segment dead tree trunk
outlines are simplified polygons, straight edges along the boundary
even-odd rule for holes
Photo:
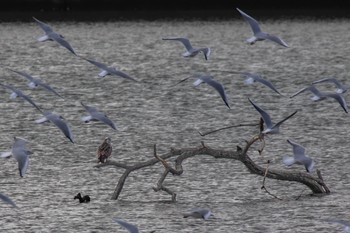
[[[154,158],[144,162],[137,163],[131,166],[115,162],[116,161],[108,161],[104,163],[94,166],[99,168],[107,166],[114,166],[125,169],[124,173],[120,178],[118,183],[112,196],[114,200],[118,199],[126,179],[131,172],[161,162],[165,169],[157,183],[156,187],[153,187],[154,191],[164,191],[171,195],[173,201],[176,201],[176,193],[165,187],[163,183],[169,173],[176,175],[181,175],[183,172],[182,162],[186,159],[199,155],[208,155],[218,159],[233,159],[242,162],[251,173],[254,174],[273,179],[288,181],[298,182],[307,186],[315,194],[330,193],[330,191],[324,182],[320,171],[317,169],[317,177],[314,176],[306,172],[299,172],[287,171],[279,169],[266,169],[258,165],[249,157],[247,153],[249,149],[256,141],[261,140],[260,136],[252,138],[243,149],[237,146],[237,150],[230,150],[214,149],[207,146],[202,142],[202,146],[195,148],[186,148],[176,149],[172,148],[168,153],[158,156],[156,150],[156,145],[154,145]],[[176,157],[174,168],[169,165],[166,160],[172,157]]]

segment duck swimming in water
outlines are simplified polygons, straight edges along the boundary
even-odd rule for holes
[[[82,193],[78,193],[74,198],[75,199],[79,199],[80,204],[81,203],[85,203],[90,202],[90,197],[87,195],[86,195],[82,197],[81,194]]]

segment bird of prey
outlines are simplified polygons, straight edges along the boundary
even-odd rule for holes
[[[7,196],[1,193],[0,194],[0,199],[4,202],[11,205],[16,208],[17,208],[16,204]]]
[[[105,163],[110,156],[112,152],[112,148],[111,139],[108,137],[107,136],[99,147],[97,152],[97,156],[99,161],[99,163]]]
[[[13,99],[17,97],[21,97],[22,98],[31,104],[37,109],[41,112],[43,111],[30,99],[32,98],[30,98],[21,91],[17,89],[10,85],[2,84],[0,84],[2,86],[11,91],[11,93],[10,98]]]
[[[28,80],[29,81],[28,86],[31,88],[35,88],[39,86],[41,86],[47,90],[48,91],[52,93],[61,98],[64,98],[59,94],[52,88],[47,84],[43,82],[42,81],[42,80],[35,78],[32,76],[24,72],[18,71],[11,69],[8,68],[9,70],[22,76]]]
[[[327,98],[332,98],[336,100],[347,114],[348,112],[348,106],[344,98],[340,93],[334,92],[322,92],[317,89],[314,85],[310,85],[303,88],[294,94],[289,97],[292,98],[307,90],[313,93],[313,96],[310,98],[314,101],[319,101],[323,100]]]
[[[39,124],[42,123],[49,121],[56,125],[69,140],[74,144],[73,135],[70,128],[63,117],[54,113],[46,111],[46,112],[41,113],[45,116],[44,117],[36,120],[35,122]]]
[[[274,86],[271,82],[261,77],[261,75],[247,72],[243,72],[241,73],[245,78],[246,76],[245,83],[247,84],[251,84],[255,82],[259,82],[263,84],[271,89],[280,95],[282,94],[274,87]]]
[[[315,164],[314,160],[309,157],[305,154],[305,148],[299,144],[288,139],[287,138],[287,142],[293,147],[293,152],[294,156],[290,157],[288,156],[284,156],[283,161],[283,162],[286,166],[290,166],[294,164],[302,165],[306,167],[305,168],[307,172],[311,172]]]
[[[279,133],[279,128],[281,124],[293,116],[297,113],[297,111],[293,112],[293,113],[282,120],[275,124],[272,123],[270,115],[264,110],[253,102],[249,97],[248,99],[249,101],[260,114],[266,126],[266,129],[261,132],[263,134],[275,134]]]
[[[97,121],[101,121],[101,122],[106,124],[115,130],[116,130],[116,127],[113,121],[108,118],[106,114],[93,107],[86,105],[82,102],[81,103],[81,104],[89,114],[88,116],[84,116],[80,119],[86,123],[93,120]]]
[[[119,77],[120,77],[137,82],[138,81],[127,74],[113,67],[109,67],[106,65],[102,63],[89,59],[79,56],[83,59],[87,61],[92,64],[101,69],[101,72],[97,75],[100,77],[104,77],[107,75],[113,75]]]
[[[192,209],[189,213],[184,214],[184,216],[182,217],[186,218],[190,217],[197,218],[201,218],[205,220],[206,220],[210,217],[211,213],[212,212],[208,209],[202,208],[196,208]]]
[[[324,78],[319,80],[313,81],[312,84],[322,83],[326,82],[330,82],[334,83],[336,87],[337,87],[336,92],[342,94],[340,93],[345,93],[348,89],[349,87],[348,86],[343,84],[336,79],[337,78],[331,77],[327,77],[329,78]]]
[[[24,176],[27,170],[29,163],[29,155],[33,153],[32,152],[27,150],[25,146],[26,146],[27,141],[23,139],[18,137],[14,137],[14,143],[13,143],[11,151],[7,151],[0,154],[1,157],[7,158],[11,156],[12,156],[17,160],[18,164],[19,173],[21,177],[25,177]]]
[[[69,43],[65,40],[63,36],[54,31],[49,25],[33,17],[33,18],[39,25],[45,33],[46,34],[38,38],[38,41],[41,42],[49,40],[51,40],[55,41],[59,44],[67,49],[72,53],[75,55],[77,54],[75,52]]]
[[[248,15],[242,11],[240,9],[236,8],[243,17],[248,23],[250,26],[252,30],[254,35],[246,40],[249,44],[254,44],[256,41],[269,40],[279,44],[285,47],[289,47],[286,42],[285,42],[280,38],[276,36],[262,31],[257,21],[252,17]]]
[[[172,40],[179,41],[185,46],[186,50],[187,51],[182,54],[183,57],[193,57],[200,53],[203,53],[206,60],[208,60],[210,55],[211,51],[209,47],[195,48],[193,48],[188,38],[177,37],[173,37],[171,38],[162,38],[162,40]]]

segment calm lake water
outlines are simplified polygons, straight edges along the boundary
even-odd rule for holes
[[[262,29],[283,38],[291,47],[286,48],[265,40],[250,46],[243,41],[251,35],[250,27],[242,20],[207,22],[201,21],[109,22],[103,23],[49,22],[53,29],[63,34],[78,54],[114,66],[141,81],[137,83],[111,76],[98,78],[99,69],[74,55],[54,42],[39,42],[35,40],[43,33],[36,23],[0,23],[1,65],[31,74],[50,84],[64,99],[60,99],[41,88],[30,90],[23,78],[1,67],[1,83],[11,84],[30,96],[41,108],[61,114],[72,128],[76,143],[72,144],[53,124],[37,124],[33,122],[42,115],[28,103],[20,99],[9,99],[9,93],[4,89],[0,90],[0,110],[1,114],[0,137],[0,151],[10,150],[14,136],[25,138],[32,152],[26,177],[20,178],[15,159],[2,159],[0,165],[0,191],[13,199],[20,208],[16,209],[0,202],[0,232],[127,232],[110,219],[118,217],[137,225],[142,232],[263,232],[338,232],[342,230],[341,225],[326,223],[327,218],[349,220],[349,147],[350,118],[334,100],[312,102],[307,92],[290,99],[290,95],[319,78],[333,76],[348,85],[350,43],[349,20],[299,20],[261,21]],[[261,190],[262,178],[251,174],[239,161],[217,160],[205,155],[186,160],[182,177],[170,176],[165,181],[167,187],[177,192],[177,203],[171,203],[169,195],[151,190],[164,170],[160,164],[131,173],[118,200],[110,200],[123,169],[113,167],[95,168],[97,148],[106,136],[111,137],[114,151],[111,159],[128,164],[132,164],[153,158],[153,144],[157,144],[159,155],[168,152],[170,148],[199,147],[201,141],[214,148],[235,150],[237,145],[244,146],[245,142],[258,132],[256,127],[238,127],[202,137],[197,133],[235,124],[259,122],[259,113],[248,103],[248,97],[267,110],[275,122],[299,109],[297,114],[281,126],[281,134],[268,137],[263,157],[259,156],[255,145],[249,153],[254,160],[263,165],[270,159],[271,167],[305,172],[302,166],[283,167],[282,156],[292,154],[292,149],[285,139],[291,139],[305,146],[309,155],[314,159],[332,193],[322,197],[309,197],[310,190],[300,184],[270,180],[266,184],[269,191],[283,199],[279,201]],[[189,80],[173,87],[179,81],[196,73],[209,74],[225,86],[231,110],[227,108],[215,90],[205,84],[194,88]],[[163,41],[161,37],[183,36],[191,39],[193,46],[209,46],[213,52],[207,62],[202,55],[188,59],[181,57],[184,48],[179,42]],[[118,125],[118,132],[98,122],[83,123],[80,119],[85,113],[80,101],[104,111]],[[259,83],[244,85],[244,78],[232,71],[257,72],[269,79],[284,96],[280,96]],[[206,221],[182,217],[183,213],[194,207],[208,207],[214,215]],[[72,198],[79,192],[92,198],[89,204],[81,204]],[[335,91],[333,84],[318,84],[321,90]],[[343,96],[350,101],[346,92]]]

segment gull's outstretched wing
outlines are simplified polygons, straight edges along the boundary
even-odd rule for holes
[[[249,97],[248,99],[249,101],[260,114],[267,127],[267,128],[271,128],[273,126],[272,123],[270,115],[264,110],[257,105],[251,100],[250,99]]]
[[[173,40],[180,41],[185,47],[187,51],[191,51],[193,48],[189,40],[190,39],[179,37],[173,37],[169,38],[162,38],[162,40]]]
[[[199,79],[215,89],[220,95],[225,104],[229,109],[230,107],[228,103],[226,93],[224,88],[222,84],[219,82],[215,80],[210,76],[201,76],[197,78]]]
[[[46,34],[47,34],[54,31],[53,30],[48,24],[47,24],[39,20],[34,17],[33,18],[39,25]]]
[[[257,33],[261,32],[261,31],[260,27],[258,23],[255,19],[239,9],[240,8],[236,8],[246,21],[247,21],[251,28],[254,34],[258,34]]]
[[[11,205],[16,208],[17,208],[16,204],[7,196],[1,193],[0,194],[0,199],[6,203]]]
[[[123,220],[115,218],[112,218],[113,221],[119,224],[129,231],[131,233],[139,233],[139,232],[138,228],[134,225],[127,222]]]

